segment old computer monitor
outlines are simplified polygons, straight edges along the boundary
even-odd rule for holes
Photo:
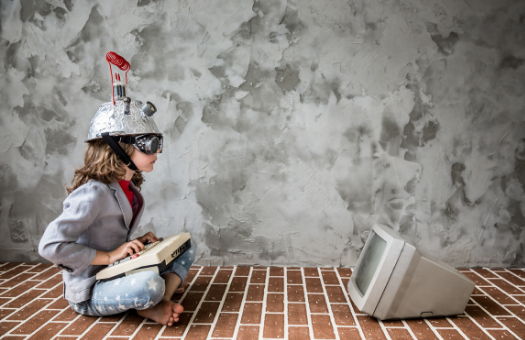
[[[462,314],[474,287],[474,283],[452,267],[423,255],[411,244],[389,227],[379,225],[375,225],[370,233],[366,243],[359,257],[348,285],[349,295],[356,306],[362,311],[381,320],[453,315]]]

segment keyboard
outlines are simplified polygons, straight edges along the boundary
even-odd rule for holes
[[[143,250],[130,256],[119,260],[107,266],[96,274],[96,280],[105,280],[112,279],[145,270],[152,270],[157,272],[161,272],[179,256],[191,246],[191,235],[188,233],[181,233],[156,242],[147,244]]]

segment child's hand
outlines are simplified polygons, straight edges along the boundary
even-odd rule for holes
[[[144,245],[138,238],[129,242],[123,244],[114,250],[108,253],[109,257],[109,264],[113,263],[116,261],[139,252],[144,249]]]
[[[152,232],[149,232],[136,239],[144,244],[148,243],[152,243],[158,241],[160,241],[159,240],[156,235]]]

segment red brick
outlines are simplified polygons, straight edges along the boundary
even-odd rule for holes
[[[198,310],[194,320],[192,321],[195,323],[212,323],[214,319],[220,304],[219,302],[203,302]]]
[[[228,293],[225,299],[222,309],[223,312],[238,312],[242,303],[243,295],[243,293]]]
[[[8,320],[25,320],[32,316],[33,315],[45,306],[50,303],[50,300],[38,299],[36,299],[29,303],[24,307],[16,313],[12,314],[8,317]]]
[[[179,337],[183,335],[185,331],[188,326],[192,316],[193,316],[193,313],[190,313],[184,312],[180,315],[179,322],[170,327],[166,327],[163,332],[161,336],[172,337]]]
[[[234,292],[244,292],[244,291],[246,287],[247,279],[249,278],[245,277],[234,277],[230,285],[229,291]]]
[[[335,272],[333,271],[322,271],[322,275],[324,283],[328,285],[339,285],[339,281]]]
[[[339,334],[339,338],[343,340],[350,339],[361,339],[361,336],[358,329],[357,328],[345,327],[340,327],[337,329]],[[405,339],[409,339],[411,338],[407,338]]]
[[[240,326],[237,338],[236,340],[251,340],[258,339],[259,337],[259,326]]]
[[[65,330],[60,333],[63,335],[79,335],[81,334],[94,323],[97,319],[97,317],[81,315],[81,316],[72,323]]]
[[[328,315],[311,315],[314,338],[321,339],[334,339],[335,336],[332,324]]]
[[[70,307],[68,301],[62,298],[59,299],[47,306],[46,309],[58,309],[62,310]]]
[[[383,320],[382,322],[384,327],[404,327],[404,325],[402,321],[400,320]]]
[[[459,332],[454,329],[437,329],[437,331],[441,336],[444,340],[464,340],[464,338]]]
[[[258,285],[260,284],[252,285],[253,284],[249,285],[247,294],[246,299],[248,301],[262,301],[264,296],[264,285]]]
[[[36,298],[46,292],[43,290],[31,289],[19,297],[15,299],[14,299],[9,303],[3,306],[5,308],[19,308],[23,306],[29,302],[34,300]]]
[[[497,278],[497,276],[495,274],[488,270],[483,268],[472,268],[472,271],[474,271],[478,274],[484,278]]]
[[[309,332],[309,328],[307,327],[288,327],[288,340],[308,340],[310,339]],[[345,338],[340,338],[343,339]]]
[[[211,281],[212,277],[208,276],[203,276],[199,275],[195,280],[192,285],[190,289],[192,291],[205,291],[207,287]]]
[[[469,278],[471,280],[478,286],[491,286],[491,283],[484,279],[479,275],[477,273],[471,272],[463,272],[462,274]]]
[[[398,328],[387,328],[387,332],[389,333],[391,339],[394,340],[400,340],[411,339],[411,335],[410,334],[406,329]]]
[[[464,334],[469,338],[474,339],[490,339],[490,337],[486,334],[467,317],[458,317],[453,319],[452,318],[452,322],[459,327]]]
[[[252,271],[251,280],[250,278],[250,283],[265,283],[266,281],[266,271]]]
[[[270,277],[269,280],[268,292],[284,292],[284,278],[278,277]]]
[[[504,271],[506,272],[498,272],[499,275],[508,281],[512,284],[516,286],[524,286],[525,284],[525,278],[523,278],[523,279],[513,273],[509,271]]]
[[[53,288],[50,290],[45,290],[46,293],[41,297],[43,298],[55,298],[59,297],[63,295],[63,285],[57,285],[57,286]]]
[[[480,307],[476,306],[467,306],[465,312],[484,328],[499,328],[501,327],[497,321],[490,315],[484,312]]]
[[[432,340],[437,339],[437,338],[430,328],[423,319],[410,319],[412,320],[407,320],[405,321],[408,325],[418,340],[419,339]]]
[[[284,268],[280,267],[270,267],[270,276],[284,276]]]
[[[522,319],[521,320],[525,321],[525,307],[521,306],[517,305],[519,306],[506,306],[506,308],[510,310],[514,315],[515,315]]]
[[[38,284],[35,288],[43,289],[47,289],[52,288],[61,283],[62,281],[62,277],[60,274],[56,274],[56,275],[50,278],[39,285]]]
[[[6,279],[4,280],[6,280],[10,279],[15,276],[20,274],[21,272],[21,268],[16,268],[21,264],[19,263],[8,263],[8,264],[2,267],[3,273],[0,274],[0,280]]]
[[[205,300],[210,301],[221,301],[226,289],[227,285],[223,284],[212,284],[209,288],[208,292],[206,296]]]
[[[7,288],[11,288],[23,282],[28,280],[36,274],[33,273],[21,273],[11,278],[1,283],[0,282],[0,287]]]
[[[269,312],[278,312],[276,313],[284,312],[284,295],[282,294],[270,294],[270,292],[267,296],[266,307],[267,305],[266,311]]]
[[[266,314],[265,317],[264,324],[263,337],[268,338],[284,338],[284,314]]]
[[[233,271],[234,270],[227,270],[221,269],[217,274],[213,282],[216,283],[228,283]]]
[[[248,276],[250,272],[250,267],[246,266],[238,266],[235,271],[235,276]]]
[[[94,325],[81,339],[82,340],[100,340],[104,338],[107,334],[109,334],[112,329],[117,324],[113,323],[101,323],[99,322]]]
[[[308,321],[306,311],[306,305],[302,303],[300,304],[292,303],[294,304],[288,304],[288,324],[291,325],[307,325]]]
[[[128,312],[122,322],[112,331],[111,336],[131,336],[142,322],[144,321],[144,318],[138,315],[134,312]]]
[[[498,340],[519,339],[517,338],[508,331],[506,330],[497,330],[491,329],[486,331],[489,332],[494,339]]]
[[[55,267],[50,267],[50,268],[33,277],[32,280],[44,281],[60,273],[61,270],[59,268]],[[59,276],[61,277],[62,276],[58,275]]]
[[[241,321],[242,324],[256,324],[260,323],[261,317],[261,315],[262,303],[245,303]]]
[[[189,330],[185,338],[185,340],[204,340],[208,338],[208,334],[211,328],[211,325],[192,325]]]
[[[318,278],[305,278],[306,288],[307,292],[312,293],[323,293],[323,289],[322,287],[321,280]]]
[[[305,267],[304,269],[303,267],[304,276],[307,277],[319,277],[319,272],[317,268],[315,267]]]
[[[446,327],[451,328],[454,326],[444,317],[440,317],[442,318],[431,318],[427,319],[430,324],[435,327]]]
[[[327,295],[330,302],[346,302],[346,299],[344,294],[343,291],[340,286],[326,286]]]
[[[328,313],[328,311],[324,295],[316,294],[308,294],[308,299],[310,311],[312,313]]]
[[[331,307],[334,318],[336,325],[343,326],[353,326],[355,325],[355,321],[348,305],[344,304],[332,304]]]
[[[1,306],[12,300],[12,298],[0,298],[0,306]]]
[[[490,279],[490,280],[493,284],[497,286],[507,293],[510,294],[523,294],[523,292],[515,286],[512,285],[505,281],[501,279]]]
[[[37,332],[32,336],[28,339],[33,340],[35,340],[50,339],[61,331],[68,324],[62,323],[57,323],[49,322]],[[90,338],[90,340],[94,340],[94,338]]]
[[[502,322],[505,326],[517,335],[523,337],[521,338],[525,339],[525,323],[514,317],[498,317],[498,320]]]
[[[151,339],[151,340],[155,339],[157,335],[161,330],[163,326],[159,324],[153,324],[149,323],[147,324],[143,324],[136,334],[133,338],[133,340],[147,340]]]
[[[204,294],[205,293],[199,292],[195,292],[189,291],[186,295],[184,299],[181,303],[186,311],[195,311]]]
[[[368,316],[358,316],[357,318],[366,339],[386,339],[386,338],[377,320]]]
[[[352,273],[352,272],[351,268],[342,268],[340,267],[336,269],[341,277],[345,277],[347,278],[351,277]]]
[[[503,308],[490,298],[485,296],[473,296],[472,298],[490,313],[497,316],[508,315],[509,313]]]
[[[16,311],[16,309],[0,309],[0,320],[2,320],[6,318],[7,316]]]
[[[267,266],[254,265],[256,266],[252,266],[252,272],[255,271],[267,271],[268,266],[267,268]]]
[[[38,263],[38,264],[32,266],[31,268],[27,269],[27,272],[40,273],[45,271],[55,265],[51,264]]]
[[[20,324],[21,324],[21,322],[7,321],[3,321],[1,322],[0,323],[0,335],[7,333],[7,332]]]
[[[28,321],[23,322],[19,327],[11,331],[14,334],[31,334],[40,327],[51,319],[58,311],[50,311],[44,310],[34,315],[30,318],[25,319]]]
[[[512,273],[522,278],[523,279],[525,279],[525,270],[519,269],[509,269]]]
[[[290,285],[287,287],[288,293],[288,301],[291,302],[304,302],[305,300],[304,295],[304,291],[303,286],[295,285]]]
[[[290,284],[303,284],[301,271],[294,271],[288,270],[287,273],[287,283]]]
[[[498,288],[494,287],[482,287],[483,291],[488,295],[501,304],[515,304],[518,302],[515,300],[505,293]]]
[[[70,308],[66,308],[68,309],[63,310],[60,314],[55,317],[53,321],[71,321],[78,317],[80,315]]]
[[[3,292],[0,297],[17,297],[27,291],[33,288],[37,282],[35,281],[25,281],[27,282],[23,282],[17,286],[8,290]]]
[[[238,313],[221,313],[218,319],[214,330],[212,334],[213,337],[233,337],[238,316]]]
[[[205,266],[207,267],[203,267],[199,275],[206,275],[213,276],[217,270],[217,267],[215,266]]]

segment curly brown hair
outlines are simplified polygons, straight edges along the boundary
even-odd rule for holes
[[[66,190],[68,194],[91,179],[93,179],[108,184],[123,179],[126,173],[126,166],[103,140],[88,141],[88,146],[84,158],[84,165],[80,168],[76,169],[74,175],[71,185]],[[139,189],[144,181],[143,174],[136,170],[131,180]],[[120,143],[119,144],[128,155],[131,155],[134,149],[132,145]]]

